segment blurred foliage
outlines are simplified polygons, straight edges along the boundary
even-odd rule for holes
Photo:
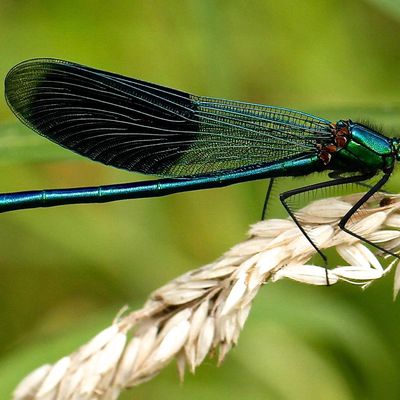
[[[29,1],[1,0],[0,5],[1,77],[15,64],[27,58],[47,56],[62,58],[201,94],[297,108],[330,118],[368,119],[382,126],[388,134],[395,135],[400,127],[400,41],[400,12],[397,1],[383,0],[355,1],[344,0],[295,2],[221,0],[165,1],[160,0],[99,2],[94,0]],[[53,361],[70,352],[108,324],[123,304],[138,308],[152,290],[181,273],[211,261],[243,237],[248,225],[259,218],[266,182],[255,182],[222,189],[182,194],[160,199],[146,199],[99,205],[84,205],[22,211],[1,215],[0,244],[0,314],[0,398],[7,398],[17,382],[37,365]],[[173,365],[165,370],[159,377],[123,395],[122,399],[244,399],[400,399],[400,332],[399,305],[392,302],[392,279],[390,275],[364,292],[352,287],[313,288],[289,282],[266,286],[260,293],[238,345],[220,369],[210,360],[180,386]],[[3,100],[0,104],[0,139],[1,191],[8,191],[92,185],[135,180],[144,178],[84,160],[34,134],[16,122]],[[287,179],[280,188],[299,186],[296,180]],[[398,176],[394,176],[388,189],[399,190]],[[284,216],[282,209],[275,203],[271,215]]]

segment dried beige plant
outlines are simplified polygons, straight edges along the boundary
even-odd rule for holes
[[[87,399],[106,400],[117,399],[121,391],[139,384],[152,378],[175,357],[182,380],[186,366],[192,372],[202,363],[206,356],[218,350],[218,362],[222,361],[228,352],[237,342],[250,310],[253,300],[262,284],[288,278],[307,284],[320,285],[332,284],[342,281],[365,286],[382,277],[393,265],[396,259],[385,268],[377,255],[383,260],[386,256],[340,230],[336,224],[360,196],[354,195],[316,201],[299,211],[299,217],[313,240],[320,249],[335,248],[346,264],[329,270],[307,263],[316,252],[291,219],[273,219],[256,223],[250,229],[248,239],[232,248],[216,261],[181,276],[152,293],[142,309],[117,318],[112,325],[104,330],[74,353],[61,359],[53,365],[45,365],[35,370],[20,383],[14,393],[14,400],[60,400]],[[366,238],[396,253],[400,250],[400,196],[391,196],[379,194],[352,220],[352,230]],[[400,287],[400,274],[395,274],[395,295]]]

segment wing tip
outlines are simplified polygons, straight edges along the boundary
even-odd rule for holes
[[[22,61],[10,69],[5,78],[4,85],[4,93],[7,104],[16,116],[23,122],[28,125],[29,124],[26,118],[29,113],[29,108],[33,101],[26,94],[31,93],[38,87],[48,71],[57,65],[71,64],[68,62],[60,59],[52,58],[35,58]]]
[[[32,69],[33,66],[40,65],[44,65],[48,64],[49,65],[70,64],[69,62],[60,59],[50,58],[35,58],[24,60],[13,66],[8,72],[5,78],[5,83],[6,83],[5,87],[7,88],[7,83],[11,81],[17,75],[21,73],[27,69]]]

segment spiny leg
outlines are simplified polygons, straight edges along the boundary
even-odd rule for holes
[[[363,182],[357,182],[356,184],[360,186],[369,190],[372,189],[373,186],[370,185]],[[390,192],[386,190],[379,190],[379,192],[384,193],[388,195],[394,194],[392,193],[394,192]]]
[[[371,187],[369,191],[362,196],[344,216],[339,222],[339,226],[342,230],[351,235],[366,243],[387,254],[389,254],[397,258],[400,258],[398,254],[393,253],[390,251],[376,244],[361,236],[356,233],[349,230],[346,225],[351,218],[366,201],[370,198],[383,187],[390,177],[393,170],[392,168],[390,171],[386,172],[383,176],[375,185]]]
[[[339,172],[335,171],[332,172],[327,175],[333,179],[341,178],[343,177]],[[372,186],[364,182],[353,182],[358,185],[369,190],[374,186]],[[385,190],[380,190],[380,192],[387,194],[392,194],[392,193]]]
[[[267,190],[266,195],[264,202],[261,216],[261,220],[264,220],[266,215],[267,207],[272,190],[274,183],[275,179],[274,178],[270,178]]]
[[[309,236],[296,217],[295,214],[287,203],[286,200],[293,196],[311,191],[335,186],[364,181],[372,177],[376,173],[370,173],[348,177],[341,177],[337,179],[307,186],[291,190],[280,194],[280,200],[282,204],[288,213],[300,230],[317,252],[323,260],[325,269],[327,286],[330,286],[328,275],[327,264],[327,258],[323,252],[316,245]]]

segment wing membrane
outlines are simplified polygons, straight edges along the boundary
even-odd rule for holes
[[[17,117],[37,132],[64,147],[93,160],[120,168],[155,175],[178,177],[204,175],[264,164],[315,152],[315,143],[328,143],[330,139],[329,121],[288,109],[196,96],[176,90],[64,61],[51,59],[37,59],[24,62],[16,66],[8,73],[5,84],[7,100]]]

